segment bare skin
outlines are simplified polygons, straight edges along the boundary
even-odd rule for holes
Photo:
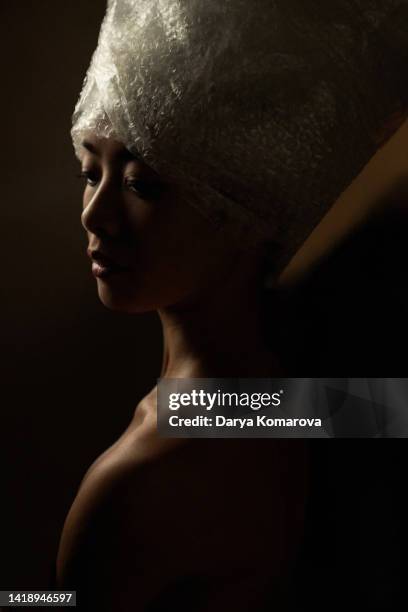
[[[271,601],[284,611],[284,603],[281,599],[286,573],[302,532],[303,515],[307,481],[305,448],[289,440],[164,440],[157,437],[153,413],[141,406],[137,409],[138,416],[118,442],[99,458],[86,474],[66,521],[61,541],[58,562],[58,587],[77,589],[82,610],[115,610],[119,612],[155,610],[264,610]],[[190,587],[194,593],[189,600]]]
[[[194,439],[161,439],[157,433],[156,388],[152,390],[136,407],[133,419],[119,440],[96,460],[85,475],[63,528],[57,562],[57,588],[77,588],[80,609],[125,612],[170,610],[241,611],[270,609],[273,599],[280,610],[285,610],[280,595],[289,566],[301,538],[308,477],[307,449],[302,440]],[[149,201],[129,187],[131,179],[157,180],[151,172],[134,159],[116,141],[91,138],[82,163],[87,175],[82,221],[92,250],[103,249],[127,269],[116,276],[97,279],[99,297],[108,308],[134,313],[157,310],[163,326],[164,350],[161,377],[269,377],[281,375],[276,359],[263,340],[258,288],[261,252],[248,254],[218,233],[195,210],[178,200],[172,188],[165,190],[165,196]]]

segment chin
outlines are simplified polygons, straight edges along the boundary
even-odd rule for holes
[[[110,310],[128,314],[140,314],[154,310],[154,308],[150,308],[134,295],[129,295],[129,291],[127,292],[115,290],[109,287],[104,286],[98,281],[98,296],[103,305]]]
[[[187,291],[183,292],[164,292],[160,286],[160,289],[152,283],[123,283],[109,282],[99,279],[97,281],[98,293],[100,301],[110,310],[129,314],[141,314],[155,311],[180,304],[187,298],[189,298],[191,292]]]

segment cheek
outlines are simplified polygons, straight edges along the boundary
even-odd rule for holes
[[[156,297],[159,302],[172,303],[195,292],[210,283],[215,269],[205,257],[205,251],[199,241],[181,240],[170,238],[166,234],[162,240],[160,234],[156,234],[151,241],[147,239],[142,242],[136,250],[134,263],[135,277],[135,287],[151,297]]]
[[[135,273],[135,290],[145,291],[152,297],[157,295],[157,300],[175,301],[210,285],[222,272],[228,258],[228,252],[225,247],[225,241],[201,215],[190,207],[186,209],[180,206],[170,207],[164,209],[158,207],[156,211],[143,215],[139,213],[132,218],[132,232],[134,237],[133,266]]]

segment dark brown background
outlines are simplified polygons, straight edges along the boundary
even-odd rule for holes
[[[80,222],[82,182],[76,177],[80,169],[74,157],[69,134],[71,115],[94,47],[106,1],[24,0],[20,2],[1,3],[0,14],[2,53],[1,168],[1,289],[1,459],[0,588],[40,588],[48,580],[64,518],[86,466],[124,430],[140,397],[153,385],[160,370],[160,328],[154,315],[131,317],[112,314],[99,303],[85,250],[86,240]]]
[[[125,427],[139,398],[154,384],[160,368],[161,334],[155,315],[131,317],[110,313],[99,303],[85,252],[86,241],[80,222],[82,184],[77,180],[78,167],[69,137],[70,119],[97,36],[106,1],[27,0],[1,3],[0,18],[2,52],[1,169],[1,290],[1,454],[0,589],[46,588],[51,574],[62,524],[83,473],[96,456],[110,444]],[[405,376],[407,333],[406,228],[406,192],[390,196],[386,211],[348,240],[288,302],[283,298],[283,324],[271,327],[271,336],[279,345],[290,376]],[[405,534],[402,499],[405,464],[405,449],[363,441],[341,441],[315,444],[317,482],[312,513],[316,531],[311,537],[309,573],[316,577],[319,592],[324,582],[328,594],[337,583],[336,601],[349,603],[349,592],[360,592],[361,601],[371,602],[367,610],[384,610],[403,583],[401,533]]]

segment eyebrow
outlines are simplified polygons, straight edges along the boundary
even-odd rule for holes
[[[89,141],[83,140],[85,141],[82,141],[81,145],[90,152],[94,154],[99,156],[100,154],[94,145],[92,145]]]
[[[128,149],[124,148],[120,152],[117,157],[121,160],[126,161],[136,160],[137,161],[141,161],[141,158],[137,155],[131,152]],[[97,147],[90,142],[85,140],[80,144],[87,150],[93,154],[99,157],[101,156],[101,152],[99,151]]]

